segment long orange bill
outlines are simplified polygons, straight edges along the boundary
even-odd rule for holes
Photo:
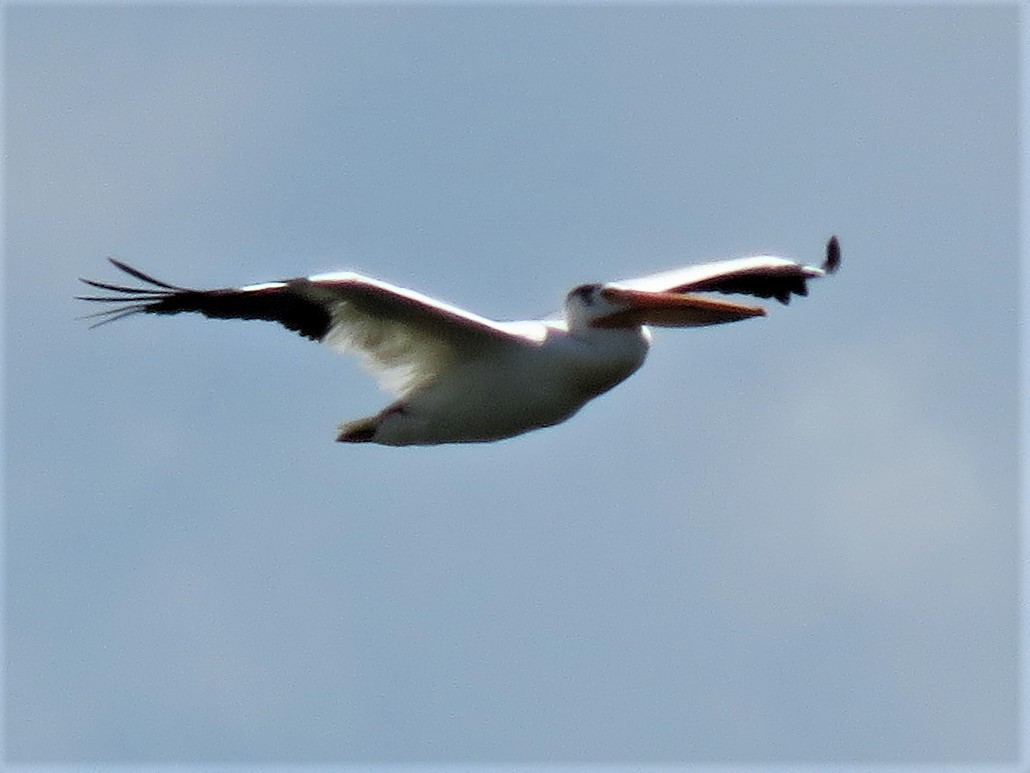
[[[650,292],[608,287],[601,290],[602,295],[607,301],[626,307],[609,315],[593,321],[593,326],[613,328],[646,325],[669,327],[703,326],[737,321],[752,317],[765,315],[765,309],[759,306],[742,304],[700,296],[680,293]]]

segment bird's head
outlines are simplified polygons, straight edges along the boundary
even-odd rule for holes
[[[570,330],[586,331],[593,327],[595,321],[611,314],[618,312],[620,308],[608,301],[602,294],[603,284],[581,284],[566,295],[564,311],[566,321]]]
[[[686,293],[668,292],[652,292],[628,289],[608,284],[584,284],[567,293],[565,304],[565,318],[571,332],[584,332],[594,329],[631,329],[649,325],[665,327],[687,327],[715,324],[764,315],[762,307],[739,304]]]

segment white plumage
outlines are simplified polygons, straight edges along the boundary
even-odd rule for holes
[[[337,440],[400,445],[487,441],[504,438],[564,421],[589,401],[627,378],[643,364],[651,341],[647,326],[685,327],[725,323],[765,314],[764,308],[705,297],[698,292],[741,293],[788,302],[791,294],[807,295],[807,280],[835,271],[840,261],[839,243],[832,237],[821,269],[773,256],[756,256],[692,266],[640,278],[580,286],[568,293],[562,319],[499,323],[412,291],[346,271],[234,288],[199,290],[167,284],[112,258],[112,264],[146,285],[135,287],[81,280],[113,295],[81,296],[83,300],[115,303],[114,307],[97,313],[101,324],[137,313],[172,314],[195,311],[212,318],[269,319],[341,352],[357,354],[382,385],[398,399],[376,415],[341,425]]]

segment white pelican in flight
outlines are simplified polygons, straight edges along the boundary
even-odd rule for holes
[[[170,314],[195,311],[212,318],[266,319],[343,352],[356,352],[383,386],[396,394],[397,400],[375,415],[341,424],[337,441],[406,445],[494,441],[563,422],[586,403],[622,382],[642,365],[652,340],[647,326],[688,327],[726,323],[766,314],[763,308],[702,296],[702,292],[741,293],[788,303],[792,294],[807,295],[807,280],[835,272],[840,262],[839,242],[832,236],[820,269],[775,256],[754,256],[697,265],[630,280],[578,286],[566,295],[563,318],[499,323],[412,291],[353,273],[339,272],[224,289],[199,290],[170,285],[112,258],[111,263],[145,285],[133,287],[82,279],[85,283],[110,294],[79,297],[83,300],[113,303],[114,307],[89,316],[101,318],[97,325],[137,313]]]

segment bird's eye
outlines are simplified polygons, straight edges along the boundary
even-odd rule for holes
[[[588,305],[593,304],[598,287],[597,285],[581,285],[573,290],[571,294],[579,297],[582,301]]]

